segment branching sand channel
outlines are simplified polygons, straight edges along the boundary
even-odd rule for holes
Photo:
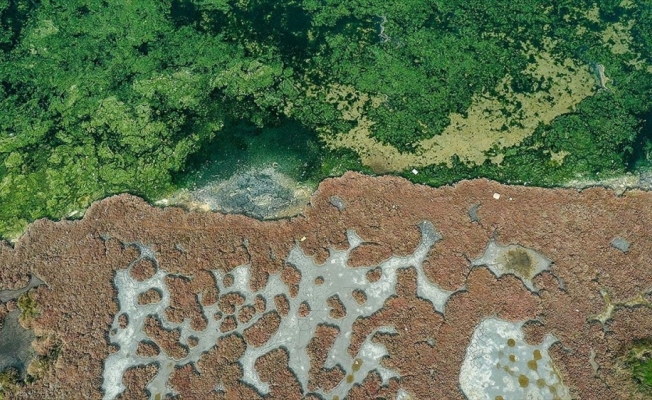
[[[154,364],[158,366],[158,374],[148,383],[147,388],[153,399],[176,394],[168,384],[168,379],[176,367],[191,364],[201,373],[197,363],[204,354],[230,334],[242,335],[271,312],[276,311],[283,315],[278,328],[265,343],[259,346],[248,346],[239,361],[243,369],[243,381],[256,389],[261,396],[269,393],[269,385],[261,379],[256,368],[256,360],[277,349],[284,348],[289,352],[289,366],[296,376],[305,395],[308,391],[310,361],[307,348],[318,327],[325,325],[338,327],[339,334],[329,351],[325,364],[326,368],[340,367],[346,378],[329,391],[318,387],[316,393],[329,398],[344,398],[355,385],[360,384],[373,370],[379,374],[384,385],[392,378],[399,378],[398,372],[381,365],[381,359],[388,355],[386,347],[371,340],[376,333],[395,333],[393,325],[382,326],[370,332],[354,358],[348,353],[353,325],[359,317],[368,317],[381,309],[389,298],[396,295],[397,270],[403,268],[415,268],[417,273],[417,295],[431,302],[435,311],[443,314],[445,305],[452,292],[444,290],[426,278],[422,265],[431,247],[442,238],[430,222],[421,222],[421,241],[413,254],[406,257],[394,256],[377,266],[352,268],[347,265],[350,252],[365,241],[349,229],[347,236],[350,247],[346,250],[331,250],[330,255],[324,264],[318,265],[296,244],[287,258],[287,263],[295,267],[301,276],[297,288],[292,288],[282,281],[281,274],[270,275],[265,287],[257,292],[251,291],[249,265],[240,265],[227,274],[219,270],[212,270],[221,299],[231,296],[241,299],[227,307],[221,300],[209,305],[202,305],[202,312],[207,322],[205,329],[195,330],[187,318],[181,323],[170,322],[164,313],[170,302],[170,292],[165,283],[166,273],[160,266],[156,256],[150,248],[139,243],[127,244],[139,248],[140,256],[126,268],[116,272],[114,283],[118,293],[119,311],[115,316],[110,334],[110,342],[119,346],[119,350],[108,357],[105,362],[102,387],[105,399],[114,399],[124,391],[123,376],[129,368]],[[177,355],[169,354],[163,349],[156,355],[137,355],[139,344],[151,343],[154,339],[146,334],[148,320],[159,319],[163,329],[178,336],[178,343],[184,347]],[[150,278],[139,281],[132,277],[131,270],[142,260],[153,262],[156,270]],[[247,320],[233,318],[262,299],[267,306],[266,313],[259,312]],[[160,293],[160,300],[154,304],[140,304],[138,297],[153,290]],[[367,273],[378,268],[382,272],[379,279],[371,281]],[[332,302],[336,295],[340,306],[336,312]],[[215,382],[216,390],[220,390],[220,382]],[[285,310],[279,309],[283,301]]]

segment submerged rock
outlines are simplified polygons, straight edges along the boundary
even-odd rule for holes
[[[273,219],[292,216],[301,213],[309,201],[310,191],[282,173],[272,168],[254,169],[236,174],[227,180],[213,183],[199,189],[184,193],[159,204],[166,205],[179,205],[194,209],[217,211],[230,214],[242,214],[258,219]]]

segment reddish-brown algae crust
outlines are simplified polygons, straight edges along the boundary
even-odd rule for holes
[[[369,333],[381,326],[394,325],[396,333],[377,333],[373,342],[384,344],[389,354],[382,364],[403,376],[384,388],[378,375],[372,374],[350,392],[350,398],[393,397],[400,388],[416,398],[463,399],[457,379],[473,330],[487,316],[512,321],[537,320],[525,326],[526,338],[536,343],[548,332],[560,340],[549,352],[573,399],[640,398],[631,380],[618,363],[631,341],[651,336],[652,314],[647,307],[628,307],[625,303],[652,287],[652,193],[631,191],[620,197],[606,189],[549,189],[508,186],[485,180],[466,181],[437,189],[413,184],[398,177],[371,177],[349,172],[342,177],[322,182],[303,215],[285,220],[263,222],[241,216],[154,207],[131,195],[114,196],[93,204],[81,221],[35,221],[14,245],[0,244],[0,289],[16,289],[25,285],[33,273],[48,284],[38,289],[39,315],[31,321],[35,334],[60,347],[57,359],[41,379],[18,388],[17,398],[101,398],[103,362],[113,350],[108,341],[110,325],[119,309],[113,280],[115,271],[125,268],[139,257],[138,249],[126,243],[141,243],[154,249],[161,268],[167,271],[172,301],[167,317],[174,320],[189,318],[195,330],[207,326],[199,305],[220,302],[226,310],[231,300],[216,292],[211,270],[219,269],[226,273],[243,264],[251,264],[251,290],[264,288],[270,273],[281,273],[290,286],[296,281],[292,267],[284,262],[295,243],[321,263],[329,257],[329,249],[348,249],[347,230],[353,230],[366,242],[350,252],[349,267],[374,266],[394,255],[410,255],[420,243],[419,222],[429,220],[443,237],[430,251],[423,266],[428,279],[448,291],[459,291],[450,296],[443,316],[417,294],[415,269],[399,270],[396,292],[378,313],[355,322],[349,352],[353,357]],[[258,398],[256,391],[239,380],[243,372],[238,360],[247,346],[261,345],[278,326],[279,315],[274,312],[242,336],[226,334],[197,364],[175,369],[168,383],[184,398]],[[497,279],[486,267],[471,268],[471,262],[481,257],[491,238],[501,245],[516,244],[530,248],[552,260],[552,268],[532,279],[538,293],[531,292],[512,274]],[[288,364],[288,352],[281,348],[258,359],[255,366],[262,380],[270,384],[270,398],[301,399],[301,387]],[[309,389],[334,387],[343,377],[341,370],[323,368],[326,353],[317,344],[333,342],[334,329],[325,326],[318,331],[308,351],[312,359]],[[129,369],[122,380],[128,387],[122,398],[147,398],[144,386],[156,373],[156,366]],[[175,332],[165,332],[154,319],[150,323],[152,344],[182,356],[187,350],[175,342]],[[606,323],[591,319],[606,310],[604,292],[615,307]],[[625,253],[609,243],[617,236],[632,244]],[[144,280],[153,272],[145,261],[133,273]],[[274,304],[258,305],[247,313],[270,313]],[[341,212],[329,202],[334,195],[347,203]],[[476,203],[479,221],[472,221],[468,212]],[[595,371],[588,359],[594,351],[599,368]],[[149,293],[142,301],[157,301],[157,294]],[[140,350],[154,351],[150,343]],[[8,307],[1,306],[2,319]]]

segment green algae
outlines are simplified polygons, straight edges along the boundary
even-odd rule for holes
[[[20,0],[0,2],[0,227],[0,237],[15,238],[37,218],[78,218],[93,201],[123,191],[156,201],[181,188],[191,188],[262,164],[273,165],[299,182],[315,185],[321,179],[350,170],[400,173],[411,181],[437,186],[467,178],[486,177],[503,182],[552,186],[574,179],[592,179],[648,167],[652,158],[652,135],[650,125],[652,75],[646,55],[652,54],[649,28],[652,15],[641,1],[590,6],[579,0],[565,0],[554,7],[541,0],[518,2],[499,0],[481,6],[461,0],[436,3],[420,0],[392,3],[351,1],[344,7],[335,2],[272,2],[263,0],[221,3],[182,0],[170,3],[117,1],[109,8],[101,0],[58,5]],[[569,111],[530,127],[524,140],[490,143],[481,135],[468,142],[453,136],[451,143],[467,142],[476,156],[472,164],[464,155],[446,148],[446,157],[399,169],[386,169],[382,155],[328,147],[326,143],[358,128],[367,129],[370,139],[407,157],[424,153],[419,143],[436,141],[485,94],[498,102],[493,111],[507,122],[495,129],[506,136],[528,124],[521,116],[528,107],[524,99],[535,93],[554,97],[553,88],[565,85],[559,76],[533,76],[521,73],[545,53],[558,64],[570,59],[568,80],[583,74],[587,97]],[[603,65],[603,81],[591,82],[590,65]],[[350,88],[349,94],[334,102],[328,88]],[[505,86],[511,97],[496,89]]]
[[[36,317],[40,314],[40,310],[34,296],[33,292],[30,291],[23,294],[19,297],[17,301],[17,305],[21,312],[20,316],[20,320],[24,322],[26,325],[30,325],[32,319]]]
[[[628,352],[625,364],[631,373],[632,378],[637,384],[640,390],[644,393],[652,394],[652,338],[635,341]]]
[[[633,374],[634,378],[639,384],[643,386],[649,390],[652,390],[652,359],[647,359],[645,360],[638,360],[633,364],[632,369]]]
[[[21,381],[19,371],[15,368],[8,368],[1,372],[0,373],[0,400],[4,400],[8,396],[14,393],[18,384],[19,386]]]

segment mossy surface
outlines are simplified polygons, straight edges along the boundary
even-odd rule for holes
[[[18,298],[17,303],[18,308],[21,310],[20,321],[24,324],[28,326],[30,325],[32,320],[40,314],[40,311],[37,303],[35,299],[33,291],[30,291],[23,294]]]
[[[78,218],[93,201],[117,193],[133,193],[154,202],[182,188],[198,187],[214,179],[228,179],[234,172],[276,164],[279,171],[304,184],[314,185],[322,179],[351,170],[402,174],[411,181],[437,186],[467,178],[484,177],[510,183],[553,186],[575,178],[592,179],[648,167],[652,158],[652,68],[650,64],[652,14],[646,2],[639,0],[610,4],[589,4],[581,0],[564,0],[552,7],[545,0],[498,1],[482,4],[460,0],[437,2],[414,0],[390,3],[379,1],[216,1],[129,1],[76,0],[60,4],[24,0],[0,1],[0,171],[0,237],[15,238],[37,218]],[[554,115],[528,100],[564,97],[565,90],[582,94]],[[373,150],[377,144],[399,159],[421,157],[418,165],[399,165]],[[491,129],[469,136],[455,134],[458,123],[476,133],[475,124],[494,120]],[[351,147],[344,136],[361,134],[374,147]],[[514,139],[514,131],[528,131]]]
[[[641,391],[652,396],[652,338],[638,341],[634,343],[628,353],[626,364],[630,370],[632,377],[638,385]]]
[[[633,366],[633,374],[638,383],[639,383],[648,389],[652,395],[652,358],[647,358],[649,359],[637,361]]]
[[[0,399],[4,400],[5,398],[9,398],[15,391],[17,385],[20,385],[21,381],[19,371],[14,368],[8,368],[0,373]]]

